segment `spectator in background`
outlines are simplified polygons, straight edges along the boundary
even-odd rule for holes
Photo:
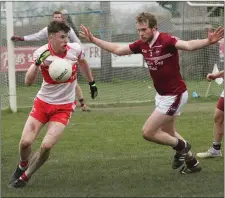
[[[70,27],[74,30],[75,34],[79,37],[79,32],[75,26],[72,20],[72,17],[69,15],[67,10],[66,9],[62,9],[60,12],[62,13],[62,19],[67,22]]]

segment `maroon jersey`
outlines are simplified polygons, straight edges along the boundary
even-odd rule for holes
[[[182,93],[187,90],[185,83],[182,78],[180,73],[179,58],[178,51],[175,47],[177,40],[176,38],[167,33],[161,33],[157,32],[154,37],[152,41],[144,43],[143,41],[139,40],[129,45],[130,49],[133,53],[141,53],[144,57],[149,69],[150,74],[153,80],[156,91],[161,95],[176,95]]]

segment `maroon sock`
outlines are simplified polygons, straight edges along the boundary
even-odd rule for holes
[[[187,167],[190,168],[191,168],[196,165],[198,161],[197,160],[194,156],[191,158],[191,159],[186,161]]]
[[[173,147],[174,150],[179,151],[183,150],[185,147],[185,142],[183,140],[179,139],[177,139],[178,141],[177,145]]]
[[[84,105],[84,99],[83,98],[79,100],[81,107],[85,106]]]

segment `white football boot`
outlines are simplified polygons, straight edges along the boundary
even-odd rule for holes
[[[212,147],[210,147],[206,152],[198,153],[196,155],[197,157],[202,158],[210,158],[221,157],[222,155],[221,150],[217,150]]]

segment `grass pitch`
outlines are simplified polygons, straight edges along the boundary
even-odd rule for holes
[[[154,107],[151,103],[146,106],[140,106],[109,108],[93,108],[90,113],[82,112],[78,107],[72,118],[61,139],[52,151],[49,161],[34,174],[27,186],[23,189],[12,189],[7,187],[8,182],[18,160],[18,145],[22,130],[30,109],[25,109],[21,110],[16,114],[12,114],[6,111],[2,113],[2,170],[1,191],[2,197],[224,197],[224,162],[223,157],[214,159],[200,160],[202,168],[202,172],[195,174],[183,176],[171,168],[171,164],[173,157],[173,150],[169,147],[148,142],[142,138],[141,133],[142,126]],[[192,145],[192,150],[194,153],[207,150],[212,141],[213,115],[216,101],[210,102],[186,104],[184,113],[177,119],[177,131],[183,135]],[[45,133],[45,128],[38,137],[33,147],[34,152],[38,148]]]

